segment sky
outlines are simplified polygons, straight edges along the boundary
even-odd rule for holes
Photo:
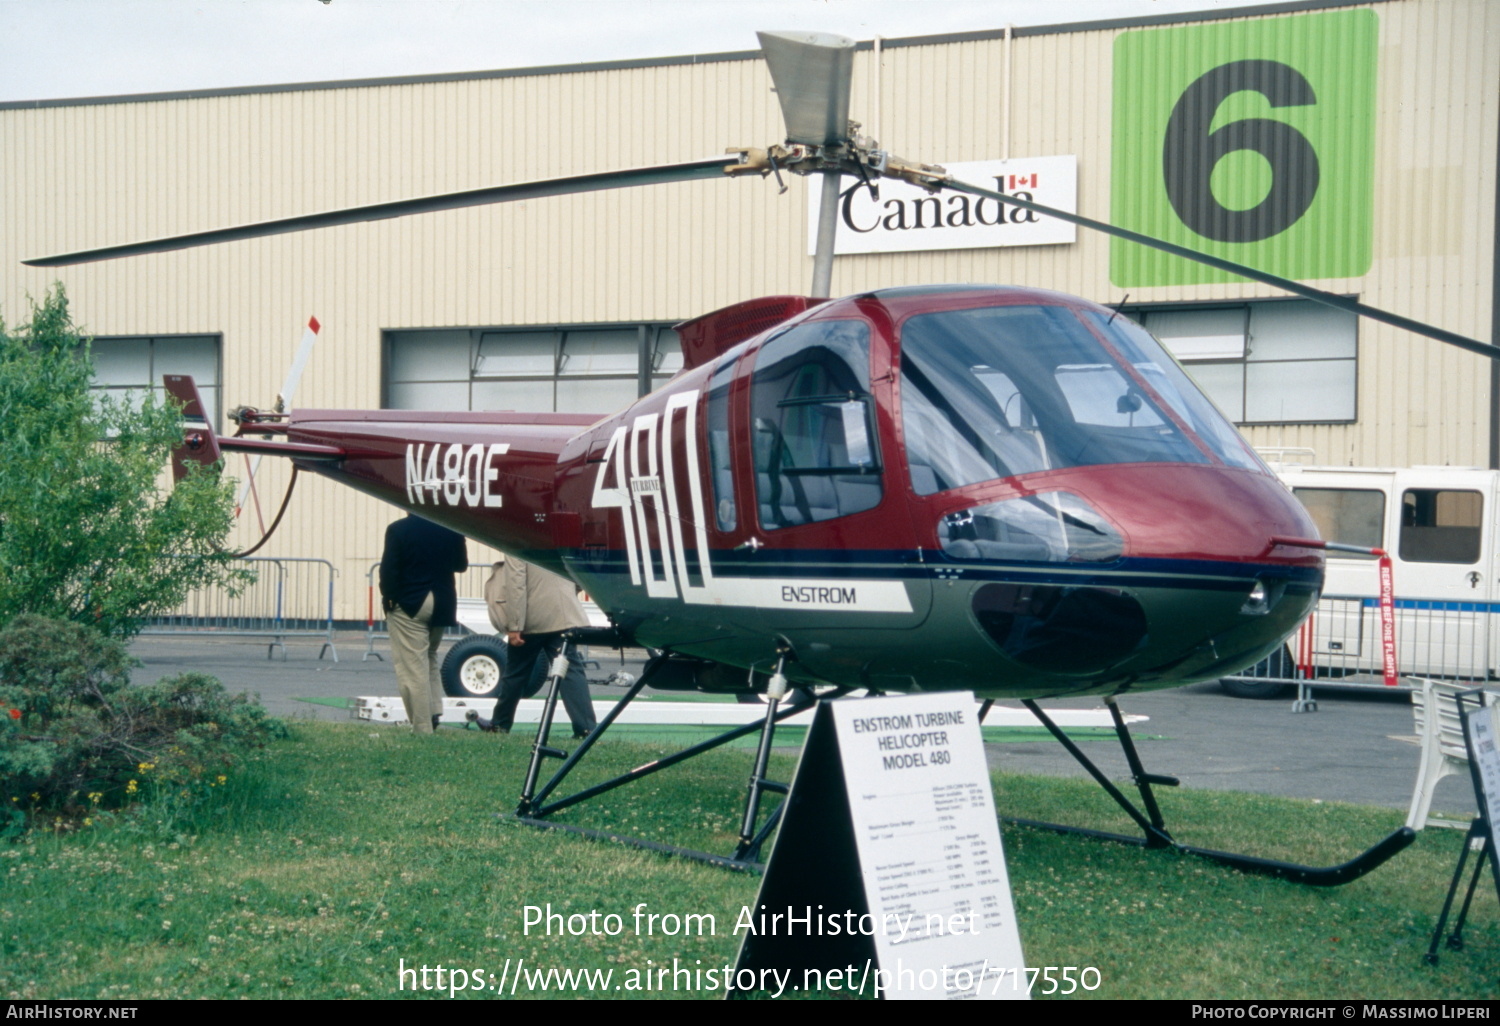
[[[826,31],[863,40],[1023,26],[1253,6],[1258,0],[328,0],[0,0],[0,102],[472,71],[756,49],[755,29]]]

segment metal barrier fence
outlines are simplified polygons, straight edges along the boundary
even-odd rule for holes
[[[375,648],[376,639],[389,639],[379,593],[378,578],[380,564],[377,560],[367,569],[367,603],[366,648],[361,661],[367,661],[371,658],[383,661],[383,657]],[[471,599],[483,601],[485,584],[493,563],[470,563],[466,571],[455,579],[459,599]],[[462,625],[445,629],[445,637],[456,638],[466,633]]]
[[[1253,667],[1225,680],[1265,686],[1299,685],[1298,711],[1312,711],[1309,685],[1366,688],[1383,686],[1380,605],[1374,597],[1324,596],[1314,612],[1282,650]],[[1484,603],[1395,599],[1395,645],[1400,687],[1420,687],[1420,678],[1439,678],[1459,682],[1489,681],[1495,654],[1491,652],[1492,626],[1500,628],[1500,622]]]
[[[268,659],[277,647],[286,659],[286,637],[323,637],[319,658],[331,652],[334,662],[339,661],[334,639],[334,579],[338,574],[331,561],[316,558],[248,557],[235,561],[253,571],[256,580],[234,595],[221,588],[205,588],[192,592],[173,612],[148,619],[141,633],[155,635],[229,635],[269,637]]]

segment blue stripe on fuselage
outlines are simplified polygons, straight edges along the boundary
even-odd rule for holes
[[[1004,580],[1026,583],[1110,586],[1115,587],[1168,587],[1207,590],[1239,590],[1255,578],[1270,578],[1317,587],[1323,577],[1317,568],[1261,563],[1177,559],[1123,558],[1108,564],[980,561],[963,562],[910,550],[750,550],[711,551],[712,571],[716,578],[825,578],[831,576],[858,579]],[[571,550],[567,556],[582,569],[604,574],[627,574],[628,568],[623,550]]]

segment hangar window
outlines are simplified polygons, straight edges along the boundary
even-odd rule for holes
[[[1225,306],[1137,308],[1123,311],[1156,336],[1227,416],[1237,424],[1324,423],[1353,422],[1356,417],[1357,324],[1355,316],[1309,301],[1273,301]]]
[[[193,335],[148,337],[118,336],[95,337],[91,343],[94,376],[92,387],[97,393],[137,403],[149,392],[159,401],[166,398],[161,383],[164,374],[191,375],[206,406],[209,424],[220,428],[220,335]]]
[[[501,410],[610,414],[664,383],[683,366],[679,340],[669,324],[644,324],[530,328],[491,328],[385,331],[384,336],[384,408],[450,411]]]

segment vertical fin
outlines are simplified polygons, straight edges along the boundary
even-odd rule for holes
[[[184,421],[184,438],[182,444],[172,450],[170,460],[175,483],[187,475],[186,462],[193,462],[205,467],[211,467],[220,460],[220,449],[214,432],[206,417],[206,410],[193,380],[189,375],[163,375],[164,387],[168,395],[181,404]]]

